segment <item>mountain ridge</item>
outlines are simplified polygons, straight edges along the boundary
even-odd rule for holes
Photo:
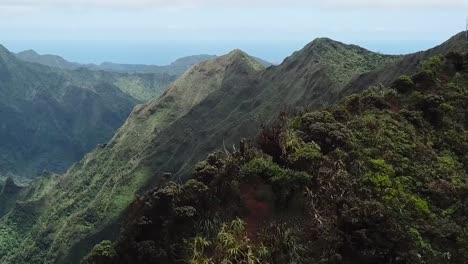
[[[466,32],[459,32],[446,41],[435,47],[427,50],[406,55],[402,57],[394,64],[374,72],[368,73],[350,82],[337,96],[338,97],[346,96],[357,92],[363,86],[368,87],[372,84],[380,84],[389,85],[391,81],[397,78],[401,75],[405,74],[409,75],[413,74],[417,71],[419,66],[425,59],[442,54],[445,54],[451,51],[458,52],[468,49],[468,41],[465,36]],[[392,73],[387,75],[386,72]]]
[[[357,263],[409,263],[426,264],[451,263],[464,264],[468,256],[468,238],[465,233],[467,213],[465,201],[468,194],[468,152],[466,109],[468,105],[468,53],[452,52],[443,57],[435,57],[425,62],[417,75],[400,77],[389,86],[376,87],[346,98],[338,103],[319,110],[310,109],[278,119],[275,126],[264,128],[256,139],[242,140],[239,147],[223,153],[213,153],[194,167],[191,179],[183,183],[168,180],[136,198],[130,207],[118,240],[102,242],[84,259],[84,263],[175,263],[182,262],[205,263]]]
[[[79,159],[98,144],[109,140],[117,128],[121,126],[134,106],[152,97],[161,93],[165,86],[174,81],[170,76],[155,74],[135,75],[98,72],[92,72],[88,70],[78,70],[70,71],[22,61],[17,58],[5,48],[0,48],[0,109],[1,123],[0,130],[2,147],[0,151],[0,174],[5,175],[11,173],[18,176],[26,176],[30,178],[42,173],[43,170],[61,172]]]
[[[123,73],[154,73],[167,74],[176,76],[180,76],[191,67],[204,61],[205,61],[214,59],[219,56],[204,54],[187,56],[179,58],[167,65],[135,64],[130,64],[107,62],[103,62],[99,64],[82,64],[74,62],[71,62],[58,55],[46,54],[39,54],[34,50],[31,49],[16,53],[16,56],[22,60],[29,62],[37,63],[48,66],[53,67],[70,70],[75,70],[81,68],[87,68],[96,71],[105,71]],[[257,61],[266,67],[271,66],[272,64],[259,58],[254,57]]]
[[[203,54],[184,57],[180,58],[168,65],[163,66],[139,64],[122,64],[110,62],[104,62],[100,64],[82,64],[74,62],[71,62],[58,55],[46,54],[40,54],[31,49],[14,54],[20,59],[28,62],[37,63],[48,66],[58,68],[69,70],[75,70],[81,68],[87,68],[96,71],[101,71],[101,70],[113,72],[126,73],[157,73],[175,75],[180,75],[184,72],[191,66],[206,60],[214,59],[217,56]]]
[[[0,260],[5,263],[22,263],[29,259],[67,263],[73,261],[90,247],[92,243],[76,245],[77,241],[93,242],[98,232],[115,223],[136,194],[167,179],[185,180],[195,164],[217,149],[227,150],[244,137],[254,137],[260,131],[262,124],[271,124],[282,111],[288,111],[292,107],[315,109],[334,103],[338,98],[332,97],[343,91],[347,82],[374,71],[380,71],[399,62],[402,58],[366,52],[353,46],[329,45],[321,40],[314,42],[320,52],[310,51],[308,46],[287,59],[280,65],[267,68],[259,67],[255,60],[236,50],[219,60],[194,66],[186,73],[162,96],[134,109],[130,117],[107,145],[99,147],[80,162],[71,167],[65,175],[50,180],[49,191],[33,196],[48,201],[48,205],[37,212],[41,217],[32,216],[31,230],[16,229],[15,225],[7,221],[22,221],[12,216],[0,220],[0,230],[5,230],[6,244],[24,249],[21,253],[6,247],[0,248],[0,252],[10,254]],[[45,253],[38,252],[38,243],[47,248]],[[22,201],[33,205],[39,199],[35,198]],[[28,237],[23,243],[15,237]],[[202,89],[201,97],[196,95],[197,89]],[[40,238],[52,236],[53,239],[45,241]],[[361,85],[361,91],[367,89],[367,85]],[[178,107],[182,101],[185,108]],[[46,231],[42,226],[51,226]],[[32,238],[30,232],[36,234]]]

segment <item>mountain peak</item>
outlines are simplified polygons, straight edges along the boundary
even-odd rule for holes
[[[467,38],[467,34],[466,31],[462,31],[458,33],[451,37],[448,41],[459,40],[463,40],[468,42]]]
[[[244,59],[250,57],[247,53],[239,49],[236,49],[223,56],[221,56],[221,58],[225,58],[230,60],[231,61],[237,60],[240,59]]]
[[[446,53],[451,51],[464,52],[468,49],[468,42],[467,38],[466,33],[465,31],[458,33],[453,36],[449,39],[440,45],[432,49],[435,53]]]
[[[235,49],[233,50],[226,55],[230,56],[248,56],[248,54],[240,49]]]
[[[11,59],[11,55],[10,51],[7,48],[0,44],[0,59],[8,60]]]
[[[180,66],[193,65],[198,64],[204,61],[214,59],[218,56],[215,55],[202,54],[198,55],[195,55],[183,57],[176,60],[169,65],[175,66],[182,65]]]
[[[17,53],[17,55],[33,56],[40,56],[40,54],[38,54],[35,50],[31,49],[27,49],[29,50],[25,50]]]
[[[225,60],[230,64],[242,63],[249,66],[256,71],[260,70],[265,68],[265,65],[261,65],[263,64],[258,61],[258,59],[251,56],[245,52],[239,49],[235,49],[229,53],[221,57],[220,56],[221,62]]]
[[[340,42],[327,37],[320,37],[315,39],[310,43],[318,44],[319,43],[329,43],[327,44],[336,43],[344,44]]]
[[[296,52],[291,56],[286,59],[282,66],[289,71],[295,72],[302,70],[304,73],[308,71],[319,71],[324,69],[333,84],[339,87],[350,81],[353,77],[374,69],[380,65],[393,61],[399,57],[394,56],[378,54],[356,45],[351,45],[347,44],[327,38],[317,38],[308,44],[301,50]]]
[[[330,38],[324,37],[320,37],[322,38],[317,38],[304,47],[305,50],[312,50],[318,53],[326,53],[331,51],[332,50],[352,50],[362,52],[369,52],[370,54],[370,51],[362,47],[355,45],[342,43],[342,42],[334,40]]]
[[[260,70],[264,68],[261,64],[242,50],[236,49],[225,55],[218,57],[213,60],[209,60],[201,63],[187,71],[184,75],[175,82],[174,88],[179,91],[181,87],[190,87],[189,90],[193,90],[194,86],[201,86],[194,89],[199,91],[200,87],[220,87],[220,82],[228,72],[250,72]],[[206,84],[202,85],[205,81],[217,83],[215,84]],[[206,73],[210,72],[210,78],[206,78]],[[169,89],[169,93],[174,89]]]
[[[6,46],[5,48],[4,46],[0,44],[0,51],[4,52],[3,51],[9,52],[7,48],[6,50]]]

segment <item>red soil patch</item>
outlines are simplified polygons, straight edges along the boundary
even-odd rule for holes
[[[262,222],[271,215],[271,206],[268,202],[259,200],[257,193],[259,188],[263,188],[258,185],[249,185],[245,184],[240,187],[241,193],[241,198],[248,212],[246,217],[244,219],[247,225],[247,233],[250,239],[255,239]]]

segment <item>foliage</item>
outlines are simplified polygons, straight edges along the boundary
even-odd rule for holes
[[[196,264],[203,263],[243,263],[250,264],[261,263],[261,257],[267,254],[263,249],[256,249],[247,237],[246,228],[246,223],[240,219],[236,219],[228,223],[222,224],[217,234],[212,241],[199,236],[195,237],[190,243],[188,247],[192,249],[192,253],[190,259],[190,263]]]
[[[439,55],[440,56],[435,56],[427,60],[422,63],[422,69],[426,70],[427,71],[434,71],[441,67],[443,63],[443,57]]]
[[[111,241],[103,241],[94,247],[91,254],[84,258],[85,263],[90,263],[97,264],[99,263],[103,264],[107,263],[111,264],[112,263],[112,259],[116,257],[117,254],[113,245]]]
[[[137,104],[148,100],[161,94],[175,78],[164,74],[130,74],[93,71],[82,68],[74,70],[67,70],[21,61],[12,53],[0,46],[0,91],[2,95],[0,101],[0,119],[3,123],[0,127],[0,174],[12,174],[31,179],[48,173],[46,172],[62,173],[72,165],[98,146],[109,141]]]
[[[392,86],[399,92],[402,93],[406,93],[410,92],[414,89],[414,85],[415,86],[413,81],[409,76],[403,75],[405,76],[402,76],[395,81]]]
[[[0,263],[75,263],[100,240],[112,238],[117,232],[120,217],[126,217],[121,234],[114,244],[116,255],[111,261],[118,263],[172,263],[189,262],[192,252],[188,243],[197,236],[214,242],[221,226],[239,218],[245,223],[245,230],[251,245],[272,257],[264,262],[293,263],[422,263],[446,262],[448,254],[455,263],[462,263],[466,243],[465,218],[466,169],[468,148],[466,142],[466,74],[455,70],[448,60],[430,75],[429,82],[420,82],[412,76],[416,86],[412,93],[401,94],[382,85],[374,87],[339,104],[314,112],[317,107],[335,101],[341,88],[333,77],[357,78],[361,91],[376,79],[400,75],[407,57],[383,70],[366,73],[373,65],[356,70],[348,68],[346,59],[340,60],[338,76],[329,76],[333,63],[321,59],[322,53],[307,48],[281,65],[258,72],[240,51],[213,62],[195,67],[161,98],[137,107],[128,121],[109,144],[98,148],[62,176],[31,187],[27,195],[16,204],[14,213],[3,218],[0,224],[4,243],[0,243]],[[302,106],[312,104],[292,117],[282,116],[278,126],[262,131],[258,141],[242,140],[239,149],[230,145],[240,138],[258,133],[259,120],[271,121],[281,110],[283,104]],[[372,160],[381,160],[393,168],[394,174],[388,174],[390,190],[375,188],[366,176],[382,173]],[[242,169],[256,159],[266,172],[280,172],[272,177],[258,177],[255,170],[247,176]],[[197,166],[191,181],[183,184],[187,171],[209,152],[220,147],[224,153],[211,155]],[[332,54],[344,44],[327,42],[324,52]],[[143,194],[127,208],[136,194],[150,186],[158,186]],[[412,59],[409,72],[417,67]],[[435,53],[430,51],[417,59]],[[211,259],[211,251],[203,254]],[[399,204],[402,198],[410,201]]]
[[[416,80],[415,85],[419,90],[406,90],[404,94],[394,94],[387,88],[374,89],[345,100],[339,104],[320,111],[306,111],[291,118],[287,125],[264,130],[259,138],[259,146],[224,156],[212,155],[195,168],[192,180],[181,186],[171,183],[149,192],[136,202],[142,206],[131,211],[130,219],[117,243],[115,263],[149,262],[141,257],[142,249],[131,246],[151,244],[152,261],[203,263],[419,263],[466,263],[468,248],[466,225],[466,200],[468,196],[466,152],[467,146],[465,114],[468,74],[457,71],[450,60],[439,58],[428,63],[437,81],[423,88]],[[433,118],[437,111],[443,105],[446,110],[441,117]],[[184,208],[183,219],[178,219],[177,208]],[[454,84],[455,77],[459,85]],[[163,193],[171,197],[164,198]]]
[[[239,74],[245,79],[245,72],[258,72],[239,64],[247,63],[256,67],[262,67],[240,51],[202,64],[193,68],[176,82],[164,95],[136,108],[125,124],[108,144],[99,146],[82,160],[70,168],[65,174],[55,178],[46,177],[32,184],[28,189],[27,194],[18,200],[29,205],[41,201],[37,214],[30,214],[31,224],[26,231],[18,234],[16,227],[23,220],[12,216],[9,221],[0,223],[8,233],[6,240],[13,241],[4,247],[0,244],[0,252],[9,252],[9,255],[0,255],[0,263],[30,263],[31,259],[38,263],[58,262],[63,263],[75,263],[88,253],[100,239],[113,237],[119,233],[118,222],[138,192],[154,184],[158,185],[175,176],[166,173],[180,168],[182,162],[190,162],[187,155],[193,155],[187,150],[185,130],[177,127],[182,122],[174,122],[185,116],[203,100],[221,86],[229,72],[237,72],[236,68],[231,71],[227,65],[233,64],[244,67]],[[197,215],[192,206],[182,205],[173,211],[176,215],[185,216]],[[141,251],[149,252],[153,245],[143,242]],[[81,69],[77,70],[77,74],[87,75],[90,71]],[[166,131],[171,125],[173,133]],[[86,120],[90,120],[90,115],[86,115]],[[96,128],[95,133],[103,132]],[[101,72],[92,72],[97,76]],[[175,159],[168,159],[172,154]],[[110,101],[107,107],[114,104]],[[214,149],[214,145],[207,148]],[[159,178],[163,174],[167,176]]]

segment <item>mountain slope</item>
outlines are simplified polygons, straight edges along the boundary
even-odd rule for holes
[[[212,56],[204,55],[196,56],[192,59],[187,59],[186,63],[177,63],[176,66],[157,66],[135,65],[125,65],[109,63],[105,63],[99,66],[92,64],[82,64],[70,62],[59,56],[55,55],[41,55],[33,50],[28,50],[15,54],[16,57],[25,62],[35,63],[55,68],[74,71],[76,76],[81,73],[86,78],[90,75],[95,75],[95,78],[102,79],[106,82],[110,82],[118,87],[123,91],[136,99],[140,101],[147,101],[160,95],[167,87],[173,81],[190,67],[199,62],[210,59]],[[97,71],[94,73],[89,71]]]
[[[333,81],[329,67],[333,67],[329,57],[333,57],[330,53],[340,54],[350,48],[360,60],[356,60],[356,73],[362,72],[361,63],[375,57],[374,53],[326,40],[317,40],[313,44],[278,67],[270,67],[267,71],[254,59],[240,51],[235,51],[214,61],[201,64],[185,74],[161,97],[135,109],[131,116],[108,145],[93,152],[64,175],[46,197],[51,207],[45,208],[32,230],[39,238],[51,231],[55,238],[48,243],[45,255],[41,255],[36,246],[38,241],[23,230],[11,230],[9,237],[28,236],[21,246],[25,249],[21,252],[12,252],[3,261],[21,263],[27,259],[37,258],[65,262],[74,261],[84,253],[107,232],[103,227],[113,222],[130,202],[137,191],[159,181],[163,172],[171,172],[173,177],[183,177],[185,173],[191,170],[191,166],[205,155],[222,145],[224,140],[228,145],[237,141],[240,137],[254,135],[259,129],[262,121],[276,117],[284,104],[303,104],[318,94],[338,88],[342,85]],[[343,80],[354,74],[352,69],[341,72],[340,78]],[[381,56],[382,60],[393,61],[393,57]],[[43,230],[44,223],[55,228]],[[84,239],[87,244],[74,244]]]
[[[155,176],[146,163],[146,156],[152,140],[159,135],[164,128],[171,125],[176,119],[185,114],[196,104],[202,100],[215,89],[219,88],[226,76],[237,74],[238,67],[242,67],[242,72],[248,71],[252,74],[263,67],[241,52],[237,51],[230,54],[194,67],[171,86],[165,94],[158,99],[136,108],[126,123],[107,146],[100,147],[91,153],[82,161],[76,164],[54,184],[48,193],[43,196],[32,195],[34,199],[26,197],[22,200],[26,204],[35,204],[44,201],[49,205],[40,212],[30,230],[19,228],[5,228],[6,238],[0,245],[7,245],[0,250],[2,261],[20,263],[33,260],[39,262],[58,260],[65,262],[78,259],[66,260],[65,253],[83,255],[90,248],[80,249],[78,253],[72,248],[77,242],[85,237],[94,235],[104,226],[115,220],[122,211],[132,200],[136,191],[144,186],[149,179]],[[37,243],[43,243],[35,239],[42,236],[46,233],[54,234],[54,239],[47,242],[45,251],[40,250]],[[10,249],[21,244],[24,250],[18,253]],[[3,220],[7,223],[16,218],[8,214]],[[22,236],[28,237],[23,242],[13,239]],[[43,223],[51,228],[43,229]],[[31,232],[37,234],[30,237]]]
[[[133,74],[129,73],[120,73],[101,71],[94,71],[84,68],[71,71],[70,78],[79,83],[83,82],[83,79],[87,80],[91,79],[93,83],[100,82],[109,83],[119,88],[123,92],[140,102],[146,102],[161,95],[173,81],[175,81],[178,77],[164,73],[137,73]]]
[[[424,79],[418,74],[406,79],[396,80],[391,87],[380,87],[347,98],[338,104],[319,111],[308,111],[278,122],[278,126],[264,130],[253,148],[244,141],[239,150],[225,155],[210,155],[207,160],[198,164],[190,180],[184,184],[167,182],[136,199],[130,208],[128,219],[116,244],[106,241],[96,246],[92,254],[86,258],[85,263],[265,263],[375,263],[384,264],[399,263],[432,264],[445,263],[464,264],[468,257],[467,212],[468,182],[468,117],[466,111],[468,104],[468,55],[452,53],[424,70],[433,74]]]
[[[337,96],[338,98],[358,92],[364,87],[368,87],[372,85],[382,84],[387,85],[400,76],[405,74],[410,75],[416,73],[419,69],[420,64],[424,61],[434,56],[446,54],[451,51],[458,52],[464,52],[468,47],[468,41],[466,41],[466,32],[461,32],[440,45],[426,51],[423,51],[403,56],[393,64],[390,64],[378,70],[369,72],[357,77],[346,86]]]
[[[98,144],[107,142],[115,132],[123,123],[135,105],[152,96],[160,94],[165,87],[161,88],[174,80],[167,76],[162,78],[151,75],[137,75],[96,72],[83,69],[74,71],[68,71],[20,61],[4,47],[0,47],[0,146],[0,174],[9,174],[31,177],[45,170],[57,172],[62,172],[72,164],[80,159]],[[155,77],[159,80],[164,80],[164,85],[158,81],[154,81]]]
[[[380,55],[370,52],[356,46],[346,45],[326,39],[318,39],[277,66],[265,69],[252,58],[238,50],[212,63],[208,62],[192,68],[161,97],[135,109],[131,116],[108,145],[98,148],[58,179],[53,178],[48,192],[30,196],[20,200],[23,204],[32,206],[39,203],[39,209],[30,218],[31,222],[24,223],[13,214],[4,217],[0,225],[4,238],[0,252],[6,255],[0,261],[6,263],[24,263],[32,259],[38,262],[49,261],[67,263],[78,261],[95,242],[115,234],[115,224],[136,193],[162,181],[166,178],[186,179],[194,164],[214,150],[237,143],[240,138],[254,136],[259,132],[262,123],[269,123],[277,118],[281,111],[294,107],[306,107],[317,108],[334,102],[332,95],[339,94],[348,83],[363,74],[374,71],[400,60],[400,57]],[[17,226],[26,226],[31,229],[22,229]],[[14,251],[16,247],[22,248],[22,251]]]
[[[240,138],[254,136],[259,130],[262,124],[267,124],[278,116],[281,112],[303,107],[312,107],[316,108],[333,101],[323,101],[322,97],[340,90],[346,82],[356,75],[380,67],[398,58],[396,57],[376,54],[355,46],[346,45],[326,39],[317,39],[303,49],[285,60],[281,65],[264,70],[253,79],[226,81],[223,86],[185,116],[180,119],[156,140],[159,144],[153,144],[157,150],[153,151],[153,160],[160,160],[160,153],[173,152],[178,159],[164,160],[164,163],[155,165],[154,169],[160,172],[169,171],[182,178],[189,174],[194,164],[211,151],[223,145],[232,147]],[[183,145],[183,148],[173,149],[173,142],[177,142],[176,146]],[[227,100],[221,98],[235,98],[235,100]],[[189,130],[189,134],[179,132]]]

